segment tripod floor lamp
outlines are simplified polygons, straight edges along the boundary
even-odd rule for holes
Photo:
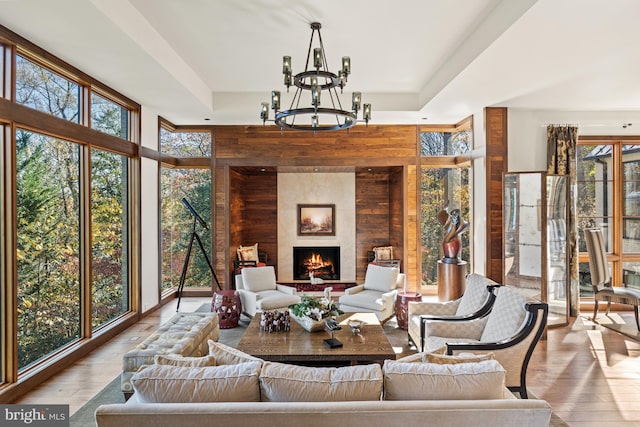
[[[201,239],[196,230],[198,222],[204,229],[208,230],[207,224],[191,205],[186,198],[182,198],[183,203],[193,216],[193,221],[191,234],[184,263],[179,282],[178,291],[178,303],[176,309],[177,312],[180,306],[181,298],[187,273],[190,258],[192,251],[194,240],[197,241],[200,248],[219,290],[223,290],[219,282],[203,244]]]

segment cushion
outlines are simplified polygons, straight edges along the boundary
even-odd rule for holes
[[[260,376],[260,387],[262,401],[280,401],[284,402],[303,401],[343,401],[380,400],[383,389],[382,371],[379,364],[359,365],[335,368],[336,367],[309,367],[292,365],[273,362],[264,362]]]
[[[208,340],[209,351],[209,355],[215,358],[217,365],[226,365],[257,361],[262,362],[262,359],[258,358],[226,345],[212,340]]]
[[[479,362],[487,360],[491,360],[495,359],[494,353],[490,352],[491,353],[480,354],[466,353],[462,353],[455,355],[451,355],[432,353],[427,353],[425,358],[427,363],[444,364],[449,364],[470,363]]]
[[[490,360],[474,363],[446,364],[420,363],[410,363],[385,360],[383,369],[384,379],[384,400],[463,400],[500,399],[504,398],[505,382],[505,369],[495,360]]]
[[[251,402],[260,402],[259,376],[261,363],[256,361],[238,364],[219,366],[197,367],[186,367],[162,365],[154,365],[144,366],[134,374],[131,380],[138,403],[174,403],[197,402],[230,402],[234,401]]]
[[[273,290],[277,289],[275,270],[271,265],[266,267],[248,268],[242,269],[241,273],[242,281],[244,289],[253,292],[258,292],[266,290]]]
[[[510,287],[502,286],[497,291],[497,295],[491,312],[488,317],[486,324],[479,342],[495,342],[512,337],[522,325],[526,316],[526,311],[524,307],[527,301],[526,296]]]
[[[384,267],[372,264],[368,264],[365,279],[364,288],[370,290],[374,290],[382,292],[386,292],[395,289],[399,271],[398,267]]]
[[[375,247],[374,246],[373,251],[375,255],[374,261],[384,260],[389,260],[393,259],[393,247],[391,246],[386,246],[384,247]]]
[[[154,363],[160,365],[164,365],[188,367],[195,367],[214,366],[216,365],[216,361],[214,356],[193,357],[185,357],[180,355],[174,354],[167,355],[165,354],[159,354],[154,356]]]
[[[244,261],[254,261],[259,262],[258,246],[258,242],[253,245],[249,246],[239,246],[237,250],[237,255],[239,260]]]

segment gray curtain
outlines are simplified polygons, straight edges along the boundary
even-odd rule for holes
[[[547,130],[547,173],[552,174],[569,176],[570,187],[568,204],[570,208],[567,224],[568,255],[569,259],[570,289],[570,316],[577,316],[579,309],[578,253],[577,241],[576,202],[576,150],[578,135],[578,128],[574,126],[566,126],[548,125]]]

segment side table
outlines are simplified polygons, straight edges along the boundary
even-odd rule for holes
[[[421,293],[415,292],[398,292],[395,304],[396,319],[399,328],[406,330],[408,330],[408,303],[412,301],[421,301],[422,297]]]
[[[220,329],[237,328],[242,311],[242,306],[240,298],[238,294],[235,290],[219,290],[214,292],[212,303],[212,311],[217,313],[219,318],[219,325]]]

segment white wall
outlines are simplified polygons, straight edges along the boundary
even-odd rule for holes
[[[486,217],[487,213],[486,198],[486,165],[485,161],[486,153],[486,135],[484,119],[484,112],[479,112],[473,116],[473,165],[472,169],[473,177],[473,190],[471,211],[473,212],[472,234],[471,241],[473,246],[471,263],[474,272],[481,274],[485,274],[485,270],[486,255],[485,251],[486,245]]]
[[[158,189],[158,183],[159,163],[153,160],[142,158],[140,167],[141,173],[141,248],[141,303],[142,313],[158,305],[160,300],[159,283],[159,242],[158,231],[159,227],[158,208],[159,204]],[[159,145],[158,136],[158,114],[146,108],[142,108],[141,126],[142,130],[141,134],[142,138],[141,145],[157,150]]]
[[[614,112],[533,110],[508,109],[508,172],[525,171],[546,171],[546,154],[547,150],[546,135],[546,127],[550,124],[564,124],[577,126],[579,135],[640,135],[640,111]],[[623,128],[622,124],[634,123],[634,125]]]
[[[356,256],[355,245],[356,240],[355,205],[355,173],[278,173],[278,281],[293,281],[293,246],[340,246],[340,268],[342,281],[355,281],[356,275],[355,260]],[[335,204],[336,236],[297,236],[297,204]]]

